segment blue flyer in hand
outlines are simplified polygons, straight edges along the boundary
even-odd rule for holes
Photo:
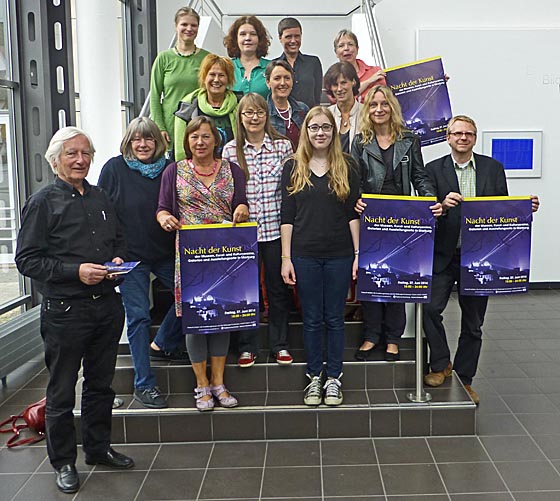
[[[129,273],[133,269],[141,262],[137,261],[135,262],[125,262],[120,265],[118,265],[112,262],[107,262],[103,264],[107,267],[108,274],[115,275],[121,275]]]

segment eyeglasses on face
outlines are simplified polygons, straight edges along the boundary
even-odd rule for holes
[[[315,133],[321,130],[326,133],[331,132],[333,129],[333,125],[329,123],[325,123],[321,125],[315,124],[314,124],[307,126],[307,129],[312,132]]]
[[[143,141],[147,143],[155,143],[155,138],[151,137],[134,137],[136,138],[132,138],[131,142],[137,144],[141,143]]]
[[[464,136],[468,139],[473,139],[478,135],[474,132],[470,131],[462,132],[457,131],[455,132],[448,132],[448,136],[452,136],[456,139],[460,139]]]
[[[257,110],[248,110],[241,112],[241,116],[242,115],[246,118],[252,118],[256,116],[259,118],[262,118],[267,115],[265,114],[268,113],[264,110],[261,109]]]

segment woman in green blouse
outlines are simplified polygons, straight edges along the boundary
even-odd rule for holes
[[[151,116],[160,129],[170,148],[173,148],[174,126],[174,113],[177,109],[179,101],[186,95],[198,88],[198,75],[201,62],[209,52],[196,46],[195,41],[198,33],[200,17],[196,11],[188,7],[182,7],[175,15],[176,43],[174,47],[158,54],[152,67],[150,91],[150,106]]]

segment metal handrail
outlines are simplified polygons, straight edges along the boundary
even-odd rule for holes
[[[187,5],[189,7],[193,9],[201,15],[208,15],[217,22],[220,27],[222,27],[224,14],[214,0],[190,0]],[[141,117],[148,116],[150,111],[150,94],[149,91],[139,115]],[[174,34],[168,47],[168,50],[176,45],[176,34]]]
[[[376,4],[375,0],[363,0],[362,5],[362,9],[365,15],[366,21],[371,43],[372,54],[377,64],[383,68],[386,68],[386,63],[383,49],[378,29],[374,11]]]

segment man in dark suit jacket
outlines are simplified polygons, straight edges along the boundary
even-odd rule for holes
[[[432,161],[426,165],[426,170],[436,190],[437,197],[443,208],[443,216],[438,219],[436,231],[431,302],[424,306],[423,326],[430,348],[430,362],[431,372],[425,376],[424,381],[428,386],[440,386],[454,369],[474,402],[478,405],[479,397],[470,385],[476,372],[481,348],[482,328],[488,301],[488,296],[458,296],[461,313],[461,328],[457,351],[452,366],[442,315],[450,296],[453,286],[460,281],[460,253],[461,203],[464,197],[481,196],[507,196],[508,192],[503,164],[494,159],[483,155],[473,154],[473,148],[476,143],[477,129],[474,120],[460,114],[450,120],[447,131],[447,141],[451,148],[451,154]],[[538,209],[539,202],[538,197],[532,196],[533,212]]]

